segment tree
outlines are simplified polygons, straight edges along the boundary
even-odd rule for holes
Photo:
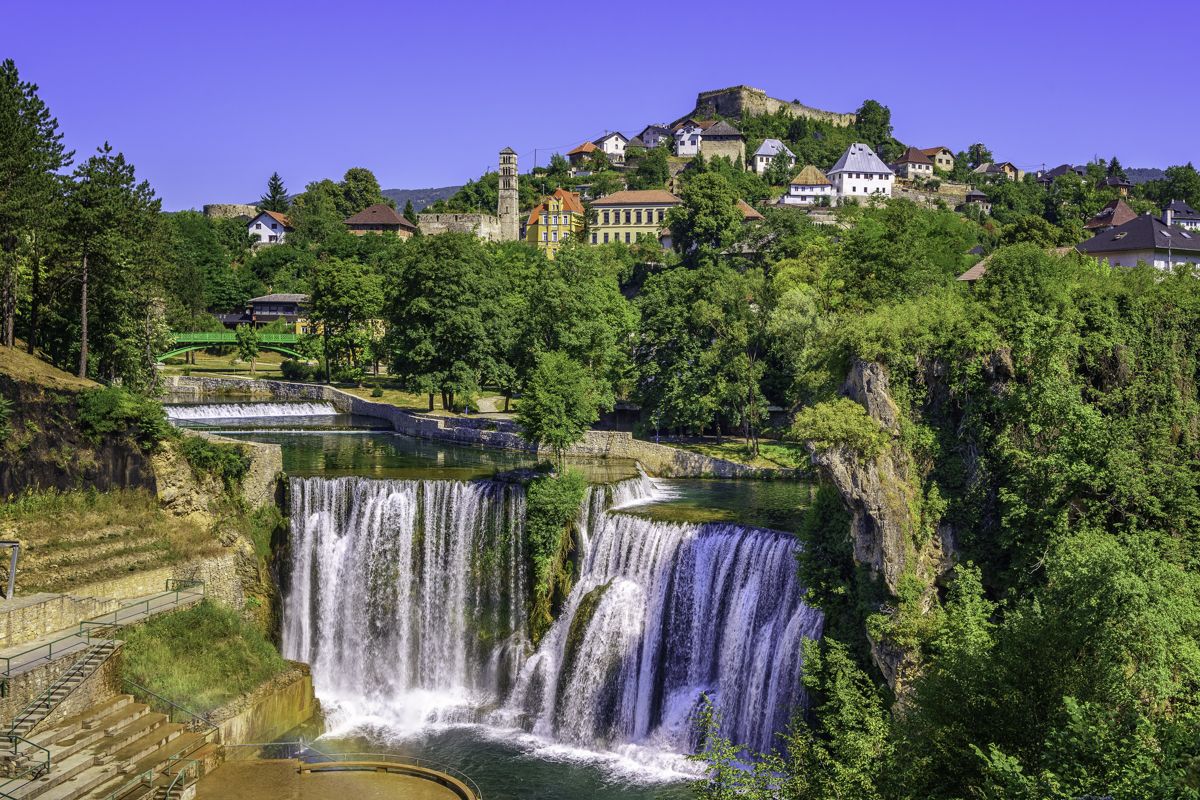
[[[772,159],[764,176],[767,182],[773,185],[786,185],[792,177],[794,165],[794,157],[782,146]]]
[[[340,184],[341,196],[338,208],[344,219],[354,215],[372,205],[383,204],[395,209],[395,201],[383,195],[378,181],[371,170],[363,168],[350,168],[344,175]]]
[[[278,173],[274,172],[268,181],[267,193],[260,197],[259,206],[260,210],[282,213],[287,212],[289,205],[287,192]]]
[[[593,390],[593,382],[583,367],[561,351],[550,351],[539,355],[536,368],[524,389],[518,409],[516,421],[522,428],[522,438],[534,445],[551,447],[562,469],[565,450],[575,443],[583,440],[585,431],[598,419],[597,405]]]
[[[411,223],[415,226],[418,224],[418,216],[410,197],[407,201],[402,215]]]
[[[335,258],[317,265],[313,273],[309,312],[309,319],[320,327],[326,365],[326,381],[331,381],[331,363],[347,362],[351,375],[361,387],[363,376],[357,365],[375,337],[373,321],[380,316],[383,302],[382,283],[379,275],[360,263]]]
[[[14,62],[10,59],[0,64],[0,250],[5,261],[0,269],[0,343],[13,348],[17,301],[18,245],[22,237],[37,236],[36,230],[43,231],[58,218],[45,212],[53,210],[59,189],[58,169],[70,165],[74,153],[64,151],[57,121],[37,94],[38,85],[21,81]],[[41,256],[33,261],[33,282],[32,316],[36,321]]]
[[[692,265],[713,261],[737,239],[743,217],[736,204],[738,199],[728,181],[723,176],[706,172],[688,181],[681,193],[682,206],[671,209],[666,218],[671,231],[675,250]]]
[[[620,191],[625,188],[623,181],[615,172],[609,171],[603,171],[595,174],[591,176],[592,190],[590,195],[594,198],[599,198]]]
[[[251,365],[251,375],[255,375],[256,361],[259,354],[259,338],[255,329],[251,325],[241,324],[236,327],[236,340],[239,357],[242,361],[249,361]]]
[[[114,154],[110,145],[106,143],[93,155],[76,169],[68,186],[66,209],[66,236],[79,258],[80,302],[80,327],[79,378],[87,378],[89,347],[88,312],[89,280],[96,271],[100,288],[116,291],[121,288],[120,269],[121,258],[134,236],[139,216],[158,213],[161,204],[147,183],[135,184],[134,167],[125,161],[123,154]],[[118,313],[115,305],[106,309],[105,313]]]
[[[866,100],[856,113],[855,127],[859,133],[860,139],[874,147],[892,138],[893,130],[890,117],[890,109],[874,100]]]

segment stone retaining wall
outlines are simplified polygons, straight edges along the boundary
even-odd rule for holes
[[[208,713],[204,716],[219,727],[222,745],[236,745],[271,741],[309,720],[317,710],[309,665],[299,662],[289,662],[290,668],[257,688]],[[255,757],[252,748],[230,748],[226,753],[226,759],[231,761]]]
[[[120,607],[120,603],[108,595],[102,597],[84,596],[80,594],[62,594],[41,593],[0,602],[0,649],[15,646],[61,630],[77,626],[80,621],[113,611]]]
[[[201,580],[205,582],[205,596],[240,611],[246,602],[243,586],[243,574],[245,567],[240,561],[255,558],[252,546],[241,538],[223,552],[216,556],[134,573],[118,578],[88,584],[72,590],[74,594],[125,600],[164,592],[167,579]]]
[[[461,232],[474,233],[481,239],[488,241],[502,241],[502,223],[498,217],[488,214],[423,213],[418,215],[418,227],[423,235],[433,235],[449,232]]]
[[[120,643],[112,654],[101,666],[88,676],[41,721],[35,730],[42,730],[52,727],[67,718],[83,712],[93,706],[111,699],[122,693],[123,643]],[[10,678],[7,696],[0,700],[0,721],[10,721],[83,656],[85,651],[81,649],[22,672]]]
[[[286,400],[319,400],[331,402],[340,412],[374,417],[388,421],[396,431],[418,438],[450,442],[456,444],[526,452],[549,458],[552,452],[547,448],[538,451],[521,438],[519,426],[507,421],[476,417],[448,417],[409,412],[389,404],[377,403],[325,385],[260,380],[173,376],[165,379],[172,392],[263,394]],[[636,459],[653,475],[664,477],[790,477],[792,470],[753,467],[633,438],[629,432],[588,430],[585,434],[585,441],[570,448],[567,455]]]

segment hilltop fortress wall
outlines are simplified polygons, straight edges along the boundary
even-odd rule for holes
[[[737,119],[745,112],[755,116],[777,112],[783,108],[794,118],[804,117],[829,123],[838,126],[847,126],[856,122],[856,114],[831,112],[809,107],[796,102],[787,102],[767,96],[764,91],[743,85],[698,93],[695,114],[718,114],[723,117]]]

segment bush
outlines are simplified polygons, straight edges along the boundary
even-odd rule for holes
[[[562,566],[570,533],[570,524],[578,512],[587,490],[586,478],[579,471],[567,470],[561,475],[549,474],[535,480],[528,486],[526,506],[526,533],[529,557],[533,567],[533,612],[530,618],[530,634],[535,644],[554,621],[549,610],[555,583]]]
[[[180,445],[180,450],[198,479],[202,479],[207,476],[219,477],[228,491],[239,487],[249,468],[251,461],[247,448],[239,444],[223,444],[194,435],[185,437]]]
[[[316,376],[320,366],[314,367],[304,362],[292,359],[286,359],[281,364],[281,371],[284,378],[289,380],[304,381],[312,381]]]
[[[383,390],[380,384],[375,384],[372,390],[371,395],[373,397],[383,397]]]
[[[206,712],[254,689],[287,668],[287,663],[257,628],[243,620],[237,612],[206,599],[194,608],[168,615],[153,617],[144,624],[127,630],[123,667],[124,677],[196,713]]]
[[[848,398],[839,398],[831,402],[823,402],[804,409],[798,414],[790,432],[790,438],[799,441],[811,441],[819,451],[842,445],[848,446],[864,458],[874,458],[881,454],[891,437],[875,420],[868,416],[864,408]]]
[[[161,404],[142,395],[130,392],[120,387],[103,387],[85,390],[79,394],[79,426],[84,439],[96,445],[104,436],[124,434],[132,426],[137,431],[136,439],[143,450],[155,449],[161,441],[169,436],[172,430]]]
[[[191,372],[191,368],[189,367],[185,367],[182,371],[183,376],[190,376]]]
[[[183,358],[171,357],[171,358],[162,359],[162,363],[169,366],[177,366],[185,364],[186,360]]]
[[[332,372],[331,380],[335,383],[361,383],[364,373],[362,368],[358,366],[340,366]]]

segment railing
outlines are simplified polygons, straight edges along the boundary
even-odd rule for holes
[[[94,654],[89,640],[83,655],[67,669],[42,692],[33,699],[29,704],[13,717],[10,727],[8,736],[17,736],[16,727],[25,715],[40,705],[50,706],[49,698],[75,671],[79,667]],[[16,752],[16,745],[14,741],[14,755]]]
[[[320,754],[309,756],[302,755],[297,759],[302,772],[307,765],[335,764],[340,766],[327,768],[334,770],[344,768],[348,770],[376,770],[380,764],[391,765],[402,768],[406,766],[429,772],[441,773],[462,783],[473,794],[474,800],[483,800],[483,795],[478,786],[469,776],[457,769],[428,759],[416,758],[389,753],[337,753],[335,754]],[[473,800],[469,796],[462,800]]]
[[[183,759],[172,756],[168,761],[166,775],[170,775],[171,767],[174,762],[184,763],[184,765],[175,776],[169,785],[166,792],[165,797],[170,800],[172,792],[182,777],[185,787],[186,785],[188,770],[194,768],[194,775],[198,780],[199,774],[199,763],[197,759]]]
[[[60,655],[64,650],[68,651],[81,645],[86,646],[91,644],[93,632],[91,626],[115,626],[119,624],[118,614],[145,604],[147,610],[146,614],[150,614],[150,604],[165,597],[173,595],[177,604],[181,592],[192,591],[199,585],[201,596],[206,594],[204,581],[171,579],[166,582],[167,591],[163,593],[88,620],[81,621],[77,632],[53,640],[45,644],[39,645],[11,656],[0,656],[0,660],[5,660],[4,676],[11,676],[13,661],[30,654],[45,649],[47,655],[21,663],[18,666],[43,660],[53,660],[55,645],[71,640],[71,645],[59,648]],[[114,618],[111,623],[103,620],[110,615]]]
[[[222,343],[229,343],[236,342],[236,333],[232,331],[222,332],[186,332],[170,334],[170,338],[173,342],[181,344]],[[258,333],[258,339],[260,343],[292,344],[298,343],[300,338],[296,333]]]
[[[115,800],[123,795],[133,787],[145,781],[153,784],[155,772],[154,767],[141,773],[105,797],[104,800]],[[207,742],[207,737],[190,743],[168,757],[166,773],[169,774],[171,764],[177,761],[188,760],[190,764],[197,764],[197,759],[186,759],[186,754],[202,742]],[[170,790],[174,788],[175,782],[174,780],[168,790],[168,798]],[[186,773],[187,766],[180,773]]]
[[[16,776],[11,778],[0,785],[0,797],[16,800],[14,796],[3,791],[4,788],[32,773],[38,773],[44,770],[49,771],[50,758],[48,749],[14,733],[0,736],[8,739],[12,742],[14,758],[18,753],[18,741],[23,742],[42,751],[44,760],[40,763],[35,764]]]
[[[207,726],[209,729],[205,734],[205,739],[214,732],[219,733],[219,727],[206,718],[199,715],[181,706],[158,694],[127,679],[122,679],[123,683],[128,685],[138,691],[156,698],[166,703]]]

